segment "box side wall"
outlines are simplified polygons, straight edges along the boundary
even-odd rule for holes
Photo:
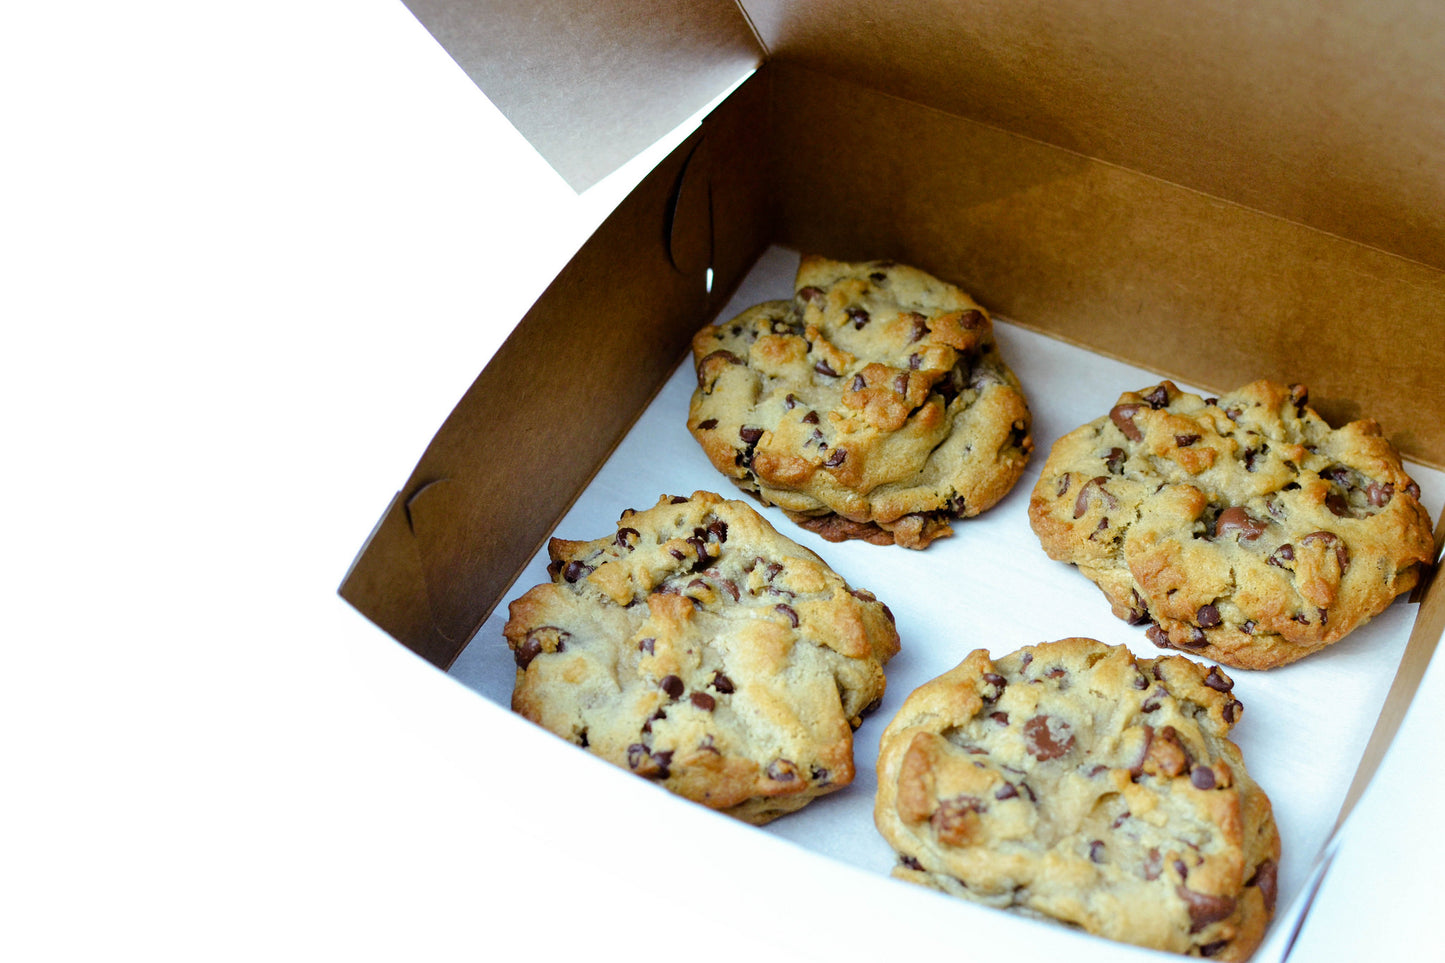
[[[748,82],[636,188],[581,249],[518,325],[442,426],[355,561],[341,588],[342,596],[398,640],[437,665],[450,664],[682,358],[694,331],[702,325],[766,244],[771,227],[766,139],[767,77],[758,75]],[[715,267],[712,291],[707,290],[708,267]],[[715,214],[728,222],[715,232]]]
[[[916,0],[908,5],[876,0],[817,0],[804,5],[778,0],[741,0],[774,57],[1059,146],[1440,267],[1445,263],[1445,71],[1445,6],[1402,0],[1320,3],[1315,0],[1209,0],[1185,4],[1129,0],[1103,5],[1087,0],[1016,4],[1005,0]]]
[[[792,65],[774,64],[780,243],[840,258],[890,257],[917,265],[965,286],[988,307],[1018,323],[1210,390],[1225,391],[1261,377],[1308,385],[1313,405],[1334,424],[1367,416],[1376,419],[1401,452],[1437,467],[1445,463],[1445,395],[1437,383],[1445,367],[1445,274],[1432,268],[1155,179]]]

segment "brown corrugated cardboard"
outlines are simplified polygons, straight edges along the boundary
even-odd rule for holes
[[[1269,85],[1286,75],[1259,53],[1303,7],[1283,2],[1248,9],[1273,27],[1250,39],[1230,33],[1235,97],[1211,101],[1225,73],[1217,64],[1200,80],[1179,57],[1222,32],[1223,6],[1192,17],[1175,37],[1160,14],[1142,14],[1134,25],[1119,11],[1076,31],[1045,12],[929,5],[934,21],[898,19],[889,4],[744,5],[773,56],[606,221],[532,309],[457,407],[382,518],[342,586],[344,597],[402,642],[441,666],[455,659],[682,358],[689,334],[712,316],[770,243],[846,257],[895,256],[962,283],[991,308],[1026,328],[1206,389],[1223,390],[1260,376],[1307,383],[1321,412],[1336,421],[1369,413],[1410,457],[1445,466],[1445,396],[1433,384],[1445,368],[1445,276],[1424,256],[1442,219],[1414,205],[1430,176],[1399,144],[1428,145],[1439,132],[1430,93],[1381,104],[1396,149],[1333,163],[1334,154],[1364,135],[1357,128],[1310,145],[1318,127],[1302,121],[1315,95],[1289,88],[1269,111],[1248,79]],[[1351,804],[1386,746],[1440,637],[1445,580],[1435,580],[1345,807]],[[1095,128],[1076,120],[1105,81],[1128,77],[1130,111],[1103,112]],[[1369,62],[1368,49],[1341,42],[1311,78],[1332,82]],[[1021,47],[1040,63],[1036,76],[979,69],[969,54],[1019,59]],[[1384,98],[1397,84],[1414,84],[1426,66],[1405,55],[1405,67],[1374,85]],[[1215,119],[1244,116],[1239,142],[1221,157]],[[1360,7],[1305,33],[1337,38],[1342,24],[1371,20]],[[978,32],[968,13],[1001,25],[984,43],[944,42]],[[1126,64],[1118,62],[1137,30],[1160,41]],[[1358,178],[1376,186],[1345,198],[1340,186]],[[1377,25],[1397,40],[1411,33],[1398,23]],[[1271,155],[1265,128],[1290,145]],[[613,39],[624,44],[647,27],[634,24]],[[1081,51],[1096,55],[1088,70],[1068,59]],[[715,43],[733,51],[728,18]],[[1031,113],[1028,97],[1051,108]]]

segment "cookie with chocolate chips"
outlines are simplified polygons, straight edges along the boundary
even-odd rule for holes
[[[1031,416],[1017,378],[1000,357],[988,314],[961,290],[915,268],[888,262],[843,263],[810,256],[801,259],[793,300],[767,302],[699,332],[692,341],[698,384],[687,425],[717,469],[767,504],[780,506],[790,519],[834,542],[849,539],[919,548],[951,533],[953,519],[973,516],[996,504],[1019,479],[1032,449]]]
[[[1189,394],[1166,381],[1148,390],[1124,393],[1111,411],[1063,437],[1054,445],[1032,492],[1029,521],[1050,558],[1073,564],[1105,593],[1116,615],[1134,624],[1148,624],[1148,637],[1160,647],[1182,649],[1235,667],[1265,669],[1286,664],[1337,641],[1384,610],[1396,596],[1412,588],[1432,556],[1431,526],[1417,487],[1375,421],[1359,420],[1334,430],[1308,406],[1305,388],[1259,381],[1216,399]]]
[[[852,733],[881,700],[885,687],[884,665],[900,648],[891,612],[868,591],[852,588],[819,557],[779,534],[748,504],[699,491],[690,498],[664,496],[653,509],[624,512],[613,534],[591,541],[551,540],[551,581],[534,587],[512,603],[504,634],[518,664],[512,707],[528,720],[686,798],[759,825],[851,783],[854,776]]]
[[[1226,736],[1242,712],[1227,675],[1174,654],[1138,660],[1126,648],[1073,637],[1021,649],[995,661],[982,649],[910,694],[881,737],[875,825],[900,857],[894,876],[995,907],[1078,926],[1090,933],[1139,946],[1224,960],[1246,960],[1259,944],[1275,907],[1280,841],[1268,798],[1248,775],[1238,748]]]

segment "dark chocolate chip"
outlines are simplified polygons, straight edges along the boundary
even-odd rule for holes
[[[1113,406],[1109,413],[1110,419],[1129,440],[1136,442],[1142,440],[1142,433],[1133,420],[1143,405],[1128,403]]]
[[[1221,692],[1228,692],[1232,690],[1234,684],[1233,681],[1221,673],[1218,666],[1211,667],[1203,682],[1207,686]]]
[[[732,680],[720,671],[714,673],[711,685],[716,691],[722,694],[731,694],[735,692],[735,686]]]
[[[1214,529],[1214,538],[1237,533],[1239,542],[1248,542],[1256,539],[1268,529],[1268,522],[1252,517],[1244,508],[1232,506],[1223,510],[1216,519]]]
[[[855,329],[861,330],[870,320],[870,315],[866,310],[860,307],[848,307],[845,312],[848,318],[854,323]]]
[[[1196,620],[1199,626],[1205,628],[1216,628],[1224,622],[1216,606],[1210,602],[1197,609]]]
[[[1018,789],[1010,783],[1006,783],[994,793],[995,800],[1004,800],[1019,797]]]
[[[670,674],[664,677],[658,684],[671,699],[676,700],[680,698],[685,690],[685,686],[682,680],[678,676]]]
[[[823,463],[825,467],[837,467],[844,463],[847,456],[846,449],[840,448],[835,448],[832,453]]]
[[[719,421],[715,418],[710,418],[698,423],[697,428],[700,430],[711,430],[717,427]]]
[[[1100,864],[1104,862],[1105,843],[1101,840],[1092,840],[1089,845],[1089,857],[1092,862]]]
[[[1177,447],[1189,447],[1199,440],[1200,435],[1196,434],[1177,434],[1175,437],[1175,443]]]
[[[764,429],[759,427],[743,426],[739,430],[739,435],[740,439],[750,446],[757,444],[764,433]]]
[[[1176,887],[1176,892],[1186,903],[1191,921],[1191,933],[1198,932],[1213,923],[1226,919],[1234,913],[1236,908],[1236,900],[1232,897],[1194,892],[1182,884]]]
[[[1208,958],[1212,958],[1228,946],[1229,940],[1219,940],[1204,944],[1199,947],[1201,957]]]
[[[1004,726],[1009,726],[1009,718],[1007,713],[1003,711],[995,711],[988,717]]]
[[[826,360],[815,363],[814,370],[818,373],[830,377],[837,377],[839,373],[831,367]]]
[[[1106,467],[1111,474],[1117,475],[1122,473],[1122,467],[1127,455],[1122,448],[1115,447],[1110,449],[1105,459]]]
[[[1246,882],[1245,886],[1257,886],[1263,896],[1266,909],[1272,913],[1276,904],[1278,886],[1277,881],[1277,863],[1272,859],[1267,859],[1259,865],[1251,878]]]
[[[1045,715],[1039,715],[1033,717],[1024,723],[1025,747],[1037,760],[1044,761],[1058,758],[1066,754],[1074,746],[1074,738],[1069,725],[1066,721]]]
[[[1214,788],[1216,784],[1216,777],[1211,767],[1201,765],[1196,767],[1191,771],[1190,778],[1191,782],[1194,787],[1201,790],[1209,790]]]
[[[528,636],[514,653],[514,660],[518,668],[525,670],[535,657],[542,653],[542,642],[534,636]]]
[[[1162,383],[1143,395],[1144,399],[1156,410],[1167,406],[1170,401],[1168,391],[1165,385]]]
[[[798,772],[796,764],[789,760],[782,758],[778,758],[769,763],[766,769],[766,774],[769,779],[779,782],[792,782],[798,778]]]
[[[705,711],[713,711],[716,705],[716,699],[705,692],[695,691],[690,694],[690,700],[693,705],[698,708]]]
[[[655,653],[655,639],[651,637],[640,639],[638,646],[639,650],[644,652],[650,655]]]
[[[779,604],[775,606],[775,610],[779,612],[789,619],[792,627],[797,628],[799,625],[799,617],[795,609],[786,604]]]

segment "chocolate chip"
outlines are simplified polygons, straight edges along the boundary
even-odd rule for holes
[[[685,690],[685,686],[682,680],[678,676],[669,674],[659,681],[659,685],[663,690],[671,699],[676,700],[680,698]]]
[[[1344,496],[1338,493],[1333,492],[1325,497],[1325,507],[1338,517],[1353,517],[1348,503]]]
[[[815,425],[819,423],[819,417],[816,411],[811,410],[801,418],[802,423]]]
[[[1202,790],[1209,790],[1214,788],[1216,784],[1216,777],[1211,767],[1201,765],[1194,767],[1190,774],[1191,783],[1196,788]]]
[[[1152,619],[1145,601],[1135,588],[1132,592],[1132,599],[1130,611],[1126,621],[1131,625],[1138,625],[1150,623]]]
[[[1166,385],[1161,383],[1143,396],[1153,409],[1159,409],[1167,406],[1169,402],[1169,394]]]
[[[1099,864],[1104,863],[1104,857],[1105,845],[1102,840],[1092,840],[1089,845],[1089,857],[1092,862]]]
[[[833,369],[827,361],[820,361],[815,364],[814,369],[817,373],[830,377],[838,377],[838,372]]]
[[[1083,516],[1088,510],[1090,488],[1097,488],[1100,499],[1106,510],[1112,510],[1118,507],[1118,503],[1112,494],[1105,489],[1104,485],[1109,479],[1105,476],[1097,476],[1088,482],[1080,489],[1076,499],[1073,517],[1077,519]]]
[[[797,766],[791,761],[783,758],[779,758],[772,761],[766,768],[766,774],[769,779],[779,782],[792,782],[798,778]]]
[[[1222,674],[1217,666],[1211,667],[1203,682],[1207,686],[1221,692],[1228,692],[1232,690],[1234,684],[1232,680]]]
[[[1283,568],[1287,567],[1284,563],[1293,561],[1295,556],[1293,547],[1290,543],[1286,543],[1279,546],[1271,555],[1267,561],[1268,564]]]
[[[687,498],[683,496],[671,496],[669,500],[669,504],[675,505],[684,504],[688,502]]]
[[[697,428],[700,430],[711,430],[717,427],[719,421],[715,418],[710,418],[698,423]]]
[[[863,375],[860,373],[855,375],[855,377],[851,385],[851,390],[855,392],[863,390],[867,387],[867,382]]]
[[[1068,474],[1063,474],[1056,484],[1056,497],[1062,498],[1068,492],[1072,479],[1072,475]]]
[[[920,369],[922,361],[921,355],[915,353],[911,353],[908,359],[910,370],[916,370]]]
[[[995,800],[1004,800],[1019,797],[1018,789],[1010,783],[1006,783],[994,793]]]
[[[739,430],[739,435],[740,439],[750,446],[757,444],[764,433],[764,429],[759,427],[743,426]]]
[[[1174,648],[1173,644],[1169,640],[1167,632],[1158,625],[1150,625],[1146,632],[1146,637],[1159,648],[1169,649]]]
[[[1369,504],[1374,507],[1385,507],[1394,495],[1394,485],[1387,483],[1372,482],[1365,488]]]
[[[910,340],[913,342],[917,342],[930,333],[925,316],[916,312],[911,312],[910,317],[912,324],[912,328]]]
[[[869,323],[870,319],[869,313],[864,309],[860,307],[848,307],[845,312],[848,318],[853,321],[855,328],[860,330]]]
[[[807,286],[797,291],[797,297],[803,300],[810,301],[820,299],[824,296],[824,292],[819,288],[815,286]]]
[[[982,325],[986,320],[985,314],[977,309],[967,309],[960,318],[960,322],[963,327],[970,330],[975,329]]]
[[[1157,848],[1150,848],[1141,866],[1141,873],[1144,879],[1151,881],[1156,880],[1161,875],[1163,866],[1162,857]]]
[[[1074,746],[1074,737],[1068,722],[1046,715],[1039,715],[1031,718],[1024,724],[1025,748],[1038,760],[1045,761],[1061,757]]]
[[[655,654],[655,639],[651,637],[647,637],[640,640],[638,644],[638,649],[650,655]]]
[[[1199,626],[1205,628],[1214,628],[1222,624],[1223,620],[1216,606],[1210,602],[1197,609],[1196,620]]]
[[[735,692],[735,686],[732,680],[720,671],[716,671],[710,685],[718,692],[722,694],[731,694]]]
[[[1126,454],[1123,449],[1116,447],[1111,448],[1105,459],[1106,467],[1111,474],[1117,475],[1122,473],[1122,466],[1126,458]]]
[[[1003,711],[996,711],[990,714],[989,718],[1004,726],[1009,726],[1009,718],[1007,713]]]
[[[775,610],[779,612],[789,619],[792,627],[797,628],[799,625],[799,617],[796,611],[790,606],[786,604],[779,604],[775,606]]]
[[[669,766],[673,755],[673,751],[650,752],[647,746],[640,744],[633,744],[628,747],[627,756],[629,767],[644,777],[659,780],[667,779],[670,775]]]
[[[1278,886],[1277,881],[1277,863],[1272,859],[1266,859],[1257,868],[1254,874],[1244,885],[1249,886],[1257,886],[1263,896],[1266,909],[1272,913],[1276,904]]]
[[[1201,957],[1208,958],[1212,958],[1228,946],[1229,940],[1219,940],[1204,944],[1199,947]]]
[[[1111,828],[1116,830],[1122,826],[1123,824],[1131,815],[1131,811],[1125,811],[1118,816],[1111,824]]]
[[[872,272],[869,276],[874,282],[881,283],[887,280],[887,275],[881,271],[879,272]]]
[[[637,540],[640,540],[641,536],[638,530],[628,527],[624,527],[619,529],[614,542],[620,547],[632,549]]]
[[[1199,440],[1200,434],[1175,434],[1175,443],[1177,447],[1189,447]]]
[[[1294,384],[1290,386],[1290,393],[1291,399],[1297,408],[1302,408],[1308,403],[1309,395],[1307,387],[1302,384]]]
[[[823,463],[824,467],[837,467],[844,463],[847,456],[846,449],[840,448],[836,448],[828,458]]]
[[[1208,645],[1208,640],[1203,630],[1197,626],[1191,626],[1189,638],[1180,642],[1180,644],[1187,648],[1200,648]]]
[[[698,691],[694,691],[690,696],[690,700],[693,705],[698,708],[705,711],[713,711],[716,705],[716,700],[710,695],[704,692]]]
[[[815,765],[811,769],[811,778],[814,783],[821,785],[826,785],[830,782],[831,774],[829,770]]]
[[[1317,531],[1305,536],[1300,540],[1302,544],[1321,544],[1327,547],[1334,546],[1337,562],[1342,573],[1349,565],[1351,556],[1347,545],[1336,535],[1327,531]]]
[[[1191,933],[1198,932],[1211,924],[1225,919],[1232,915],[1236,908],[1236,900],[1231,897],[1200,893],[1194,891],[1181,884],[1176,887],[1176,892],[1186,903],[1191,921]]]
[[[789,392],[785,397],[784,406],[785,410],[790,410],[799,403],[795,395]]]
[[[903,854],[900,858],[900,864],[906,868],[915,871],[923,871],[923,866],[916,858]]]
[[[990,672],[982,673],[982,680],[986,683],[995,687],[996,693],[987,701],[995,701],[1001,696],[1008,683],[1004,677],[996,673]]]
[[[1222,716],[1226,722],[1232,724],[1236,722],[1243,708],[1242,703],[1236,700],[1230,702],[1225,705],[1222,711]]]
[[[535,657],[542,652],[542,642],[534,636],[528,636],[514,652],[514,660],[518,668],[525,670]]]
[[[1244,509],[1238,506],[1232,506],[1223,510],[1216,519],[1214,529],[1214,538],[1237,533],[1239,542],[1249,542],[1256,539],[1268,529],[1268,522],[1253,517]]]

